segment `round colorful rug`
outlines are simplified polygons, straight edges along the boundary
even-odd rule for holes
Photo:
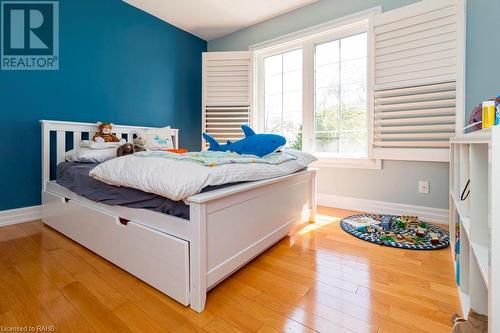
[[[419,221],[417,216],[400,216],[388,215],[366,214],[358,214],[342,219],[340,223],[342,229],[346,232],[360,239],[381,245],[405,249],[418,250],[433,250],[445,248],[449,246],[449,235],[447,231],[433,224]]]

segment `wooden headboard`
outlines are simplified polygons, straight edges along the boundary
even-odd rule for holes
[[[64,161],[66,151],[74,148],[83,140],[82,137],[92,138],[98,128],[95,123],[66,122],[62,121],[41,120],[41,150],[42,154],[41,158],[42,164],[42,190],[45,189],[45,183],[50,180],[51,158],[51,146],[55,146],[55,158],[57,164]],[[138,130],[152,129],[156,127],[131,126],[123,125],[113,125],[113,133],[119,137],[124,139],[128,142],[132,142],[134,135]],[[178,129],[171,129],[173,142],[175,149],[179,147]],[[68,136],[72,137],[72,144],[69,148],[66,139]],[[51,133],[55,133],[55,145],[51,140]]]

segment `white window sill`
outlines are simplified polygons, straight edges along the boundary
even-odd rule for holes
[[[346,168],[369,169],[374,169],[378,170],[382,169],[382,164],[381,160],[365,159],[350,159],[332,158],[317,156],[319,160],[311,164],[312,167],[327,168]]]

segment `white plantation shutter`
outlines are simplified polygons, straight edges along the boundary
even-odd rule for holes
[[[374,131],[374,157],[382,159],[424,160],[435,161],[449,161],[449,139],[455,132],[457,97],[457,85],[461,39],[459,25],[460,15],[457,0],[425,0],[421,2],[374,16],[374,110],[375,114]]]
[[[378,91],[375,92],[375,145],[382,147],[421,147],[448,148],[449,138],[455,134],[455,82]]]
[[[203,81],[202,94],[202,106],[203,110],[202,123],[202,130],[212,136],[220,142],[224,143],[228,140],[236,140],[240,139],[244,136],[241,129],[241,125],[250,123],[252,95],[252,59],[251,52],[208,52],[203,54],[203,62],[202,77]]]

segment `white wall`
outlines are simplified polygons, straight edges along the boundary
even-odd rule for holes
[[[319,173],[318,182],[318,193],[358,198],[438,208],[448,208],[448,164],[444,163],[389,161],[384,161],[382,170],[351,169],[335,168],[322,168]],[[416,0],[321,0],[315,3],[212,41],[208,43],[208,51],[225,51],[248,50],[248,46],[261,42],[354,13],[382,4],[385,11],[416,2]],[[418,180],[430,180],[430,191],[428,195],[418,194]]]

